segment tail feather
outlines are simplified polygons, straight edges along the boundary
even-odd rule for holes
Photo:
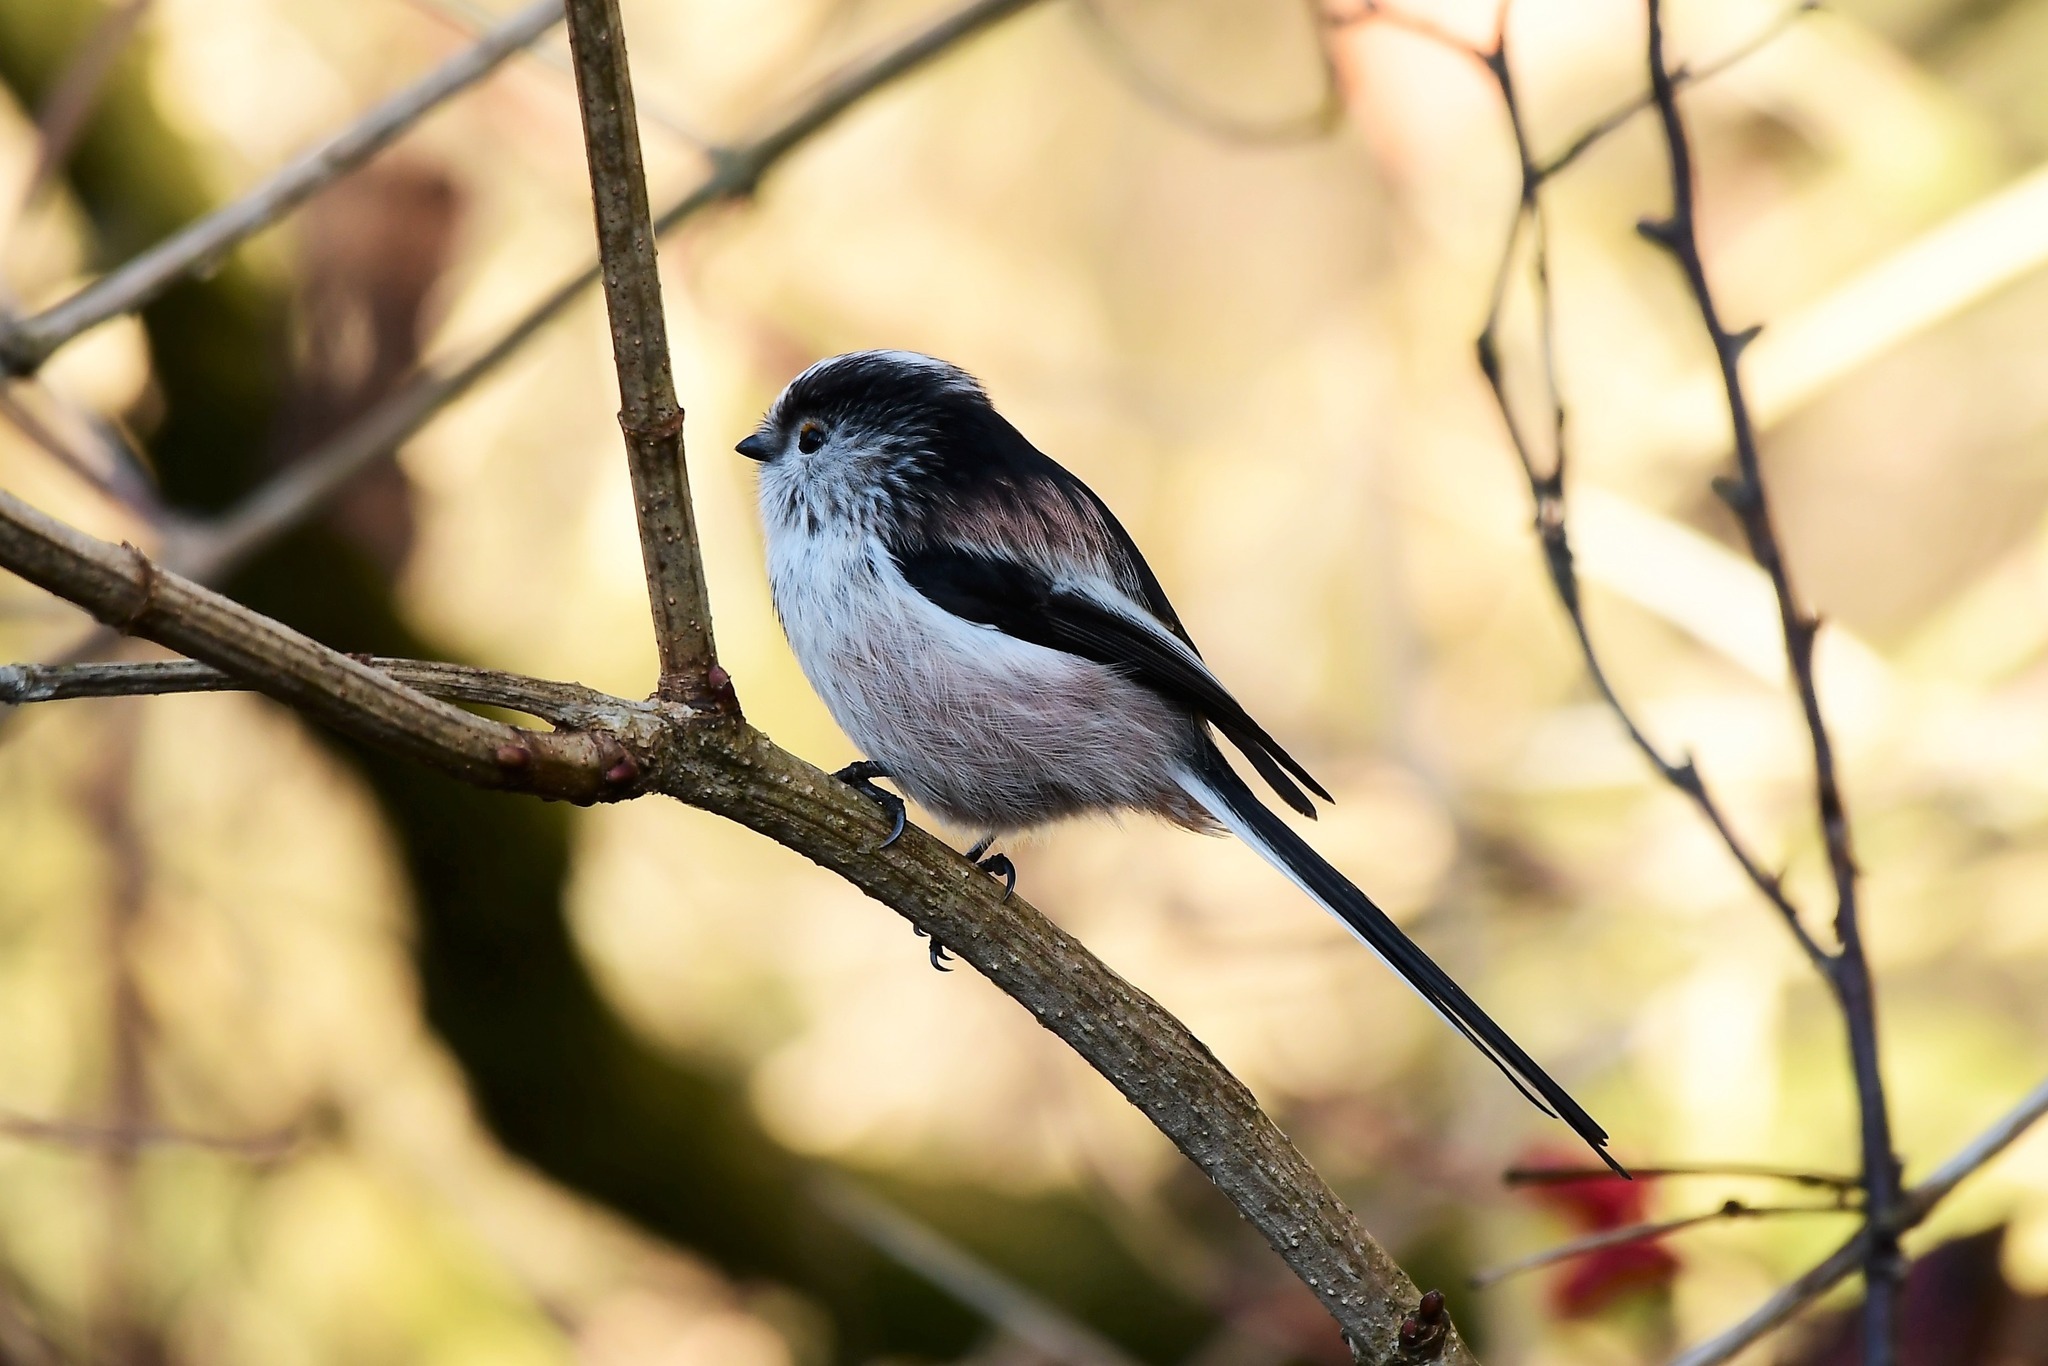
[[[1435,1011],[1493,1062],[1532,1104],[1567,1123],[1611,1169],[1625,1176],[1625,1171],[1606,1150],[1608,1135],[1464,990],[1369,899],[1260,802],[1212,744],[1199,764],[1182,773],[1182,787],[1202,806],[1332,914],[1408,983]]]

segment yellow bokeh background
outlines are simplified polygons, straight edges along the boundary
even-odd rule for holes
[[[970,368],[1029,437],[1093,485],[1132,529],[1220,677],[1337,795],[1313,840],[1398,917],[1614,1131],[1624,1159],[1854,1168],[1853,1104],[1837,1016],[1807,964],[1686,801],[1658,783],[1589,688],[1530,531],[1527,490],[1471,354],[1515,198],[1513,152],[1492,84],[1470,59],[1384,23],[1319,30],[1303,7],[1265,0],[1049,0],[856,110],[735,204],[664,241],[670,327],[721,654],[753,722],[828,769],[855,757],[795,668],[767,603],[749,465],[729,452],[782,382],[812,357],[873,345],[926,349]],[[143,874],[132,944],[161,1122],[204,1134],[314,1133],[276,1162],[171,1144],[144,1152],[123,1198],[90,1151],[0,1136],[0,1262],[56,1320],[89,1320],[126,1255],[183,1361],[797,1365],[819,1352],[804,1307],[643,1235],[507,1158],[466,1104],[461,1075],[422,1020],[409,960],[409,892],[375,805],[293,716],[253,698],[216,696],[25,709],[0,730],[0,1113],[95,1120],[111,1102],[106,942],[121,869],[102,810],[109,754],[133,745],[126,803]],[[1855,817],[1892,1106],[1911,1177],[2000,1114],[2048,1068],[2048,406],[2048,2],[1840,0],[1685,96],[1700,155],[1703,248],[1726,317],[1767,327],[1745,361],[1784,537],[1802,595],[1826,616],[1819,677]],[[576,814],[573,924],[611,999],[663,1046],[737,1070],[766,1130],[800,1154],[1026,1193],[1076,1192],[1143,1226],[1188,1177],[1174,1151],[1075,1057],[971,972],[935,975],[903,922],[794,855],[706,815],[652,800]],[[1708,490],[1728,443],[1708,350],[1671,266],[1632,230],[1668,196],[1654,128],[1637,118],[1547,190],[1574,532],[1592,627],[1617,686],[1668,754],[1693,753],[1735,824],[1826,935],[1829,891],[1768,588]],[[1015,850],[1023,892],[1190,1025],[1259,1096],[1393,1247],[1454,1224],[1465,1273],[1568,1233],[1496,1182],[1499,1169],[1560,1137],[1353,942],[1242,848],[1136,822],[1064,826]],[[401,596],[421,629],[474,661],[642,695],[654,669],[603,320],[590,297],[403,450],[419,525]],[[139,35],[154,96],[226,199],[465,40],[452,11],[392,0],[158,0]],[[429,353],[481,343],[592,250],[575,107],[557,36],[409,134],[398,154],[452,175],[466,206]],[[896,0],[625,0],[657,204],[703,174],[702,139],[737,138],[930,12]],[[1453,1299],[1499,1363],[1626,1363],[1711,1333],[1834,1244],[1840,1219],[1721,1225],[1684,1236],[1667,1340],[1629,1320],[1555,1321],[1536,1277]],[[1536,145],[1551,150],[1641,88],[1642,13],[1635,0],[1516,0],[1508,32]],[[1914,1245],[2004,1220],[2012,1282],[2048,1292],[2048,1139],[2036,1135],[1965,1187]],[[76,288],[95,260],[80,208],[59,193],[31,202],[0,245],[8,291],[32,307]],[[64,351],[43,381],[84,411],[130,411],[153,383],[141,329],[120,321]],[[100,534],[146,543],[151,533],[0,429],[0,484]],[[85,619],[13,581],[0,585],[0,657],[52,658],[81,637]],[[1773,25],[1778,3],[1699,0],[1674,6],[1673,51],[1702,64]],[[1345,113],[1323,137],[1219,136],[1188,109],[1250,129],[1294,124],[1317,102],[1326,39]],[[1541,405],[1532,301],[1517,271],[1505,355],[1526,413]],[[36,151],[31,110],[0,115],[0,199],[25,181]],[[1676,1183],[1651,1197],[1660,1216],[1766,1188]],[[1490,5],[1410,0],[1409,10],[1483,39]],[[299,239],[288,225],[249,248],[254,269],[288,278]]]

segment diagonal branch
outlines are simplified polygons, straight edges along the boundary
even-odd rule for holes
[[[1365,1363],[1474,1360],[1441,1311],[1440,1296],[1429,1302],[1234,1077],[1185,1026],[1029,905],[1013,897],[948,846],[913,826],[887,848],[877,848],[885,823],[852,788],[780,748],[735,716],[695,712],[661,701],[631,702],[570,685],[414,661],[364,661],[338,653],[153,565],[138,553],[63,526],[0,492],[0,565],[94,611],[103,619],[191,654],[243,686],[278,698],[384,751],[419,759],[469,782],[587,801],[658,792],[745,825],[840,875],[952,949],[1079,1053],[1196,1164],[1323,1302]],[[223,679],[186,663],[57,667],[26,665],[0,670],[0,699],[23,701],[212,687]],[[459,710],[427,693],[502,706],[584,729],[527,732]],[[512,745],[531,757],[507,762]]]
[[[1860,1213],[1856,1206],[1844,1203],[1789,1205],[1753,1205],[1730,1199],[1715,1209],[1659,1221],[1643,1222],[1605,1230],[1560,1244],[1472,1275],[1469,1283],[1476,1289],[1485,1288],[1515,1276],[1612,1247],[1655,1241],[1677,1232],[1722,1221],[1802,1215]]]
[[[200,270],[249,237],[276,222],[338,178],[366,162],[431,111],[479,81],[561,19],[562,0],[536,0],[429,75],[377,105],[347,129],[280,169],[261,185],[225,207],[192,224],[51,308],[26,319],[0,321],[0,372],[28,375],[74,337],[109,319],[141,307],[183,277]]]
[[[659,696],[693,705],[738,707],[731,689],[714,681],[715,644],[685,465],[682,431],[684,419],[672,378],[655,242],[624,34],[617,0],[567,0],[568,25],[590,173],[605,294],[622,405],[619,420],[624,432],[660,663]]]

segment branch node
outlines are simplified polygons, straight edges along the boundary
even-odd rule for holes
[[[1497,340],[1494,329],[1490,327],[1475,340],[1477,362],[1484,376],[1491,382],[1497,384],[1500,376],[1500,366]]]
[[[625,412],[618,414],[618,420],[624,434],[632,441],[650,441],[671,439],[679,435],[683,429],[686,413],[678,406],[671,414],[645,426],[636,426]]]
[[[1731,357],[1739,358],[1763,331],[1763,324],[1756,323],[1728,336],[1727,341]]]
[[[1400,1363],[1424,1363],[1439,1360],[1449,1340],[1449,1321],[1445,1313],[1445,1300],[1441,1291],[1431,1290],[1423,1295],[1415,1312],[1405,1317],[1399,1326],[1394,1361]]]
[[[118,620],[108,621],[108,625],[124,635],[132,633],[155,606],[161,582],[161,570],[147,554],[130,542],[122,541],[121,546],[134,560],[141,577],[141,583],[135,605]]]
[[[1739,517],[1747,517],[1759,507],[1761,500],[1761,490],[1751,481],[1740,476],[1715,476],[1711,483],[1713,491],[1729,509]]]
[[[496,759],[500,766],[510,771],[521,771],[529,767],[533,756],[524,746],[516,744],[507,744],[499,747],[496,752]]]
[[[1679,248],[1680,230],[1678,224],[1671,218],[1643,218],[1636,223],[1636,231],[1641,237],[1655,245],[1675,254]]]

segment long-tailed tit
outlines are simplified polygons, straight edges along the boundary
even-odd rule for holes
[[[979,383],[955,366],[913,352],[869,351],[822,360],[791,381],[738,451],[762,464],[759,493],[774,604],[799,663],[843,729],[870,758],[841,772],[901,818],[901,802],[866,780],[884,776],[943,819],[986,835],[969,857],[980,857],[995,838],[1081,813],[1145,810],[1189,829],[1233,831],[1346,926],[1545,1111],[1561,1117],[1608,1162],[1605,1130],[1388,917],[1260,801],[1219,751],[1211,730],[1232,744],[1289,807],[1313,817],[1309,793],[1330,796],[1244,709],[1207,668],[1138,548],[1101,499],[998,415]],[[1015,879],[1000,854],[982,865]]]

